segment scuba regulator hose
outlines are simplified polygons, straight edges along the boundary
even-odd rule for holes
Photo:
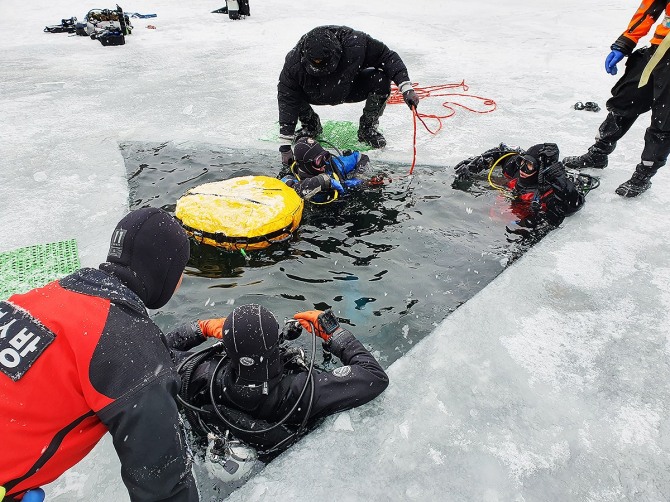
[[[296,440],[301,436],[306,425],[313,405],[314,395],[314,378],[313,373],[316,350],[316,335],[313,335],[310,363],[307,372],[305,383],[295,403],[283,418],[269,427],[262,429],[246,429],[234,424],[224,416],[216,402],[214,393],[215,379],[225,359],[223,355],[216,365],[210,380],[209,389],[210,400],[213,406],[215,414],[228,427],[243,433],[252,434],[259,434],[268,432],[284,424],[296,410],[309,384],[311,388],[309,401],[305,415],[297,430],[292,434],[264,452],[266,454],[274,452],[285,444],[289,440]],[[217,342],[211,346],[192,354],[182,361],[176,370],[180,374],[184,373],[182,384],[182,392],[187,390],[193,369],[214,351],[218,351],[223,346],[223,342]],[[203,420],[201,414],[210,415],[211,411],[193,405],[185,400],[180,393],[176,396],[179,403],[184,406],[187,419],[192,420],[197,416],[198,423],[205,432],[212,432],[211,428]],[[184,370],[185,365],[189,366]]]
[[[493,171],[498,164],[504,159],[510,156],[519,155],[519,152],[511,152],[506,154],[505,154],[498,158],[492,165],[488,172],[487,178],[489,185],[502,193],[506,197],[514,199],[514,197],[509,191],[508,189],[502,186],[498,185],[492,181],[492,175]]]

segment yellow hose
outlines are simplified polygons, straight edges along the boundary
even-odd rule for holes
[[[489,170],[487,179],[491,187],[495,189],[500,191],[503,195],[509,198],[515,198],[509,191],[506,187],[501,186],[494,183],[491,178],[493,170],[501,161],[507,157],[515,155],[520,155],[519,152],[510,152],[498,158],[493,164]]]

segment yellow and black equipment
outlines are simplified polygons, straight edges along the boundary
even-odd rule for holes
[[[294,190],[278,179],[265,176],[246,176],[200,185],[190,189],[177,201],[175,215],[187,232],[198,242],[232,251],[245,251],[263,249],[272,244],[288,240],[300,224],[304,203]]]

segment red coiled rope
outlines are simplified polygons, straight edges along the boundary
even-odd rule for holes
[[[483,114],[493,112],[497,107],[496,102],[492,99],[466,93],[470,89],[464,80],[459,83],[454,83],[422,87],[417,83],[412,84],[414,89],[421,101],[431,97],[457,96],[481,101],[488,109],[481,110],[475,109],[457,101],[447,100],[441,105],[449,111],[446,115],[426,114],[418,112],[416,109],[412,109],[414,129],[413,134],[413,159],[409,174],[412,174],[416,161],[416,145],[417,117],[424,127],[430,134],[435,135],[443,128],[442,120],[453,116],[456,112],[455,107],[459,107],[468,111],[479,114]],[[404,104],[404,98],[395,84],[392,88],[391,94],[387,102],[390,104]],[[434,131],[429,128],[424,119],[432,119],[437,121],[437,127]],[[440,92],[448,89],[460,89],[464,92]]]

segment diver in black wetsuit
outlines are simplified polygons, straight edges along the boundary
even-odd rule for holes
[[[196,430],[221,436],[228,433],[268,453],[284,450],[320,418],[367,403],[386,389],[389,378],[374,357],[349,331],[341,327],[332,312],[310,311],[298,313],[287,325],[292,329],[281,330],[275,317],[268,309],[256,304],[237,306],[227,318],[200,320],[169,333],[166,337],[176,362],[181,362],[182,386],[180,397],[190,424]],[[313,367],[314,344],[311,363],[300,348],[287,346],[283,341],[296,338],[303,327],[321,339],[325,348],[345,364],[328,372]],[[194,347],[206,341],[208,337],[219,338],[220,342],[200,352],[188,352]]]
[[[571,175],[559,160],[559,149],[555,143],[546,143],[534,145],[527,149],[513,148],[502,143],[497,147],[490,149],[480,155],[463,160],[455,166],[456,180],[453,187],[472,179],[472,175],[489,171],[499,166],[507,181],[506,186],[501,188],[509,194],[516,213],[528,215],[533,214],[541,217],[554,226],[560,225],[566,216],[570,215],[581,209],[585,201],[585,194],[598,185],[597,179],[583,174]]]
[[[318,141],[309,137],[302,137],[296,141],[292,150],[290,145],[285,145],[281,147],[283,167],[291,172],[282,177],[282,181],[292,188],[304,199],[316,203],[326,203],[345,195],[358,187],[362,186],[367,183],[358,176],[364,172],[369,162],[369,156],[358,151],[345,150],[338,155],[332,155],[328,150],[324,149]]]

